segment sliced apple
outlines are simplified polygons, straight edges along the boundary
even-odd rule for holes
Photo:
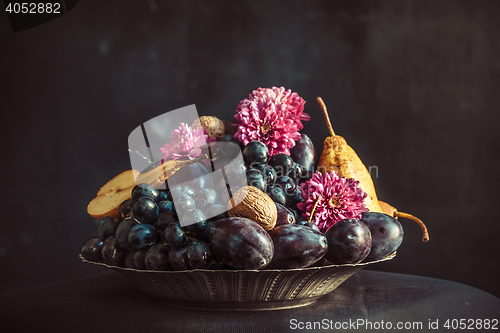
[[[119,207],[122,202],[130,198],[132,190],[137,184],[144,183],[151,184],[158,188],[164,183],[167,178],[178,170],[183,166],[192,163],[197,160],[185,161],[180,162],[174,161],[168,161],[149,171],[141,174],[138,170],[128,170],[121,173],[110,180],[98,191],[96,197],[88,204],[87,209],[88,214],[98,220],[105,216],[111,216],[120,219],[119,212]]]
[[[122,202],[130,198],[132,189],[136,185],[135,178],[139,175],[139,171],[135,170],[127,170],[114,177],[109,181],[98,191],[97,195],[89,204],[86,211],[94,218],[98,220],[105,216],[111,216],[119,219],[119,207]]]
[[[137,170],[128,170],[121,173],[110,180],[103,186],[100,189],[97,193],[97,196],[111,194],[121,191],[132,186],[132,187],[136,185],[135,178],[141,173]]]
[[[138,175],[136,181],[138,183],[146,183],[151,184],[157,188],[164,183],[167,178],[178,170],[182,166],[191,163],[191,161],[183,162],[171,161],[167,161],[155,168],[147,172]]]

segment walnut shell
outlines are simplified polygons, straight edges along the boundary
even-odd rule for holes
[[[197,129],[201,126],[205,129],[209,138],[215,138],[217,139],[223,136],[225,132],[225,128],[224,124],[221,120],[214,116],[202,116],[193,122],[192,127],[193,129]]]
[[[267,231],[271,230],[276,226],[277,216],[277,209],[273,200],[266,194],[257,188],[252,186],[243,186],[235,192],[228,204],[228,215],[231,217],[245,217],[255,222]]]

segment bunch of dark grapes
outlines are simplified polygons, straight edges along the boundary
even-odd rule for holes
[[[221,205],[217,191],[211,188],[204,188],[198,191],[189,186],[183,185],[177,186],[169,190],[159,190],[149,184],[139,184],[132,189],[131,198],[125,201],[119,207],[119,219],[107,215],[98,222],[97,235],[89,239],[83,246],[81,252],[82,256],[89,261],[102,262],[108,265],[143,270],[167,270],[210,269],[220,266],[220,262],[214,256],[208,242],[209,222],[227,217],[226,205]]]
[[[297,163],[287,154],[277,154],[271,157],[269,155],[267,146],[261,142],[255,141],[246,145],[242,152],[243,159],[247,168],[247,184],[258,188],[269,195],[273,201],[286,207],[297,217],[303,214],[296,205],[303,200],[301,188],[300,184],[310,179],[312,175],[310,171],[305,171],[301,165]]]
[[[170,188],[161,191],[149,184],[139,184],[132,189],[131,197],[120,205],[118,218],[107,216],[98,221],[97,234],[86,241],[80,254],[89,261],[102,262],[108,265],[140,270],[173,270],[210,269],[252,267],[270,254],[265,251],[248,251],[256,244],[262,244],[264,229],[242,217],[228,217],[228,204],[232,196],[242,186],[252,186],[267,194],[275,203],[277,211],[276,227],[268,233],[273,243],[274,258],[268,265],[273,268],[297,268],[309,266],[323,257],[335,264],[356,263],[365,260],[378,260],[397,250],[403,239],[403,231],[399,222],[390,216],[379,213],[364,213],[360,220],[352,219],[340,221],[322,235],[315,221],[310,221],[297,206],[302,200],[301,184],[311,179],[316,161],[315,149],[308,137],[303,134],[295,147],[290,150],[290,154],[277,154],[270,157],[267,146],[263,142],[253,141],[244,146],[230,135],[226,134],[210,145],[207,157],[186,165],[171,176],[167,182]],[[238,232],[244,226],[244,234]]]
[[[133,188],[130,199],[123,202],[119,208],[119,219],[108,216],[102,218],[98,223],[97,235],[89,239],[83,246],[81,253],[85,259],[109,265],[141,270],[168,270],[213,269],[224,266],[213,253],[209,240],[210,224],[214,221],[228,217],[227,208],[230,198],[240,187],[248,185],[256,187],[271,197],[273,201],[284,206],[297,220],[303,213],[297,209],[297,203],[302,201],[300,184],[311,177],[288,155],[280,154],[269,157],[267,146],[260,142],[252,142],[244,147],[230,135],[224,135],[211,150],[215,157],[209,166],[205,161],[191,164],[175,173],[193,180],[189,185],[179,179],[178,183],[172,182],[172,188],[165,190],[159,190],[149,184],[139,184]],[[217,172],[211,173],[207,171],[210,167]],[[203,179],[202,183],[195,180]]]

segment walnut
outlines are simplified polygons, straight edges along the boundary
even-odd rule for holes
[[[250,219],[258,224],[267,231],[271,230],[275,227],[277,219],[277,209],[275,203],[268,195],[257,188],[252,186],[244,186],[237,190],[228,204],[228,215],[231,217],[244,217]]]
[[[217,139],[223,136],[225,131],[225,127],[223,122],[215,116],[202,116],[193,122],[192,127],[193,129],[197,129],[201,126],[205,129],[209,138],[215,138]]]

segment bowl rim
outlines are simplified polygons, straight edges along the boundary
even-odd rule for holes
[[[194,269],[174,271],[172,270],[142,270],[124,267],[109,265],[102,262],[97,262],[86,260],[80,252],[79,257],[84,263],[88,263],[98,265],[117,270],[130,271],[144,273],[178,274],[198,272],[208,273],[221,272],[235,274],[242,272],[252,272],[256,273],[263,272],[283,272],[310,271],[330,268],[353,267],[358,267],[362,268],[372,264],[388,261],[393,259],[396,255],[398,251],[395,251],[384,258],[373,261],[363,262],[355,264],[344,264],[336,265],[332,264],[320,266],[312,266],[303,268],[281,269],[254,269],[250,270],[246,269],[219,269],[215,270],[205,269]]]

